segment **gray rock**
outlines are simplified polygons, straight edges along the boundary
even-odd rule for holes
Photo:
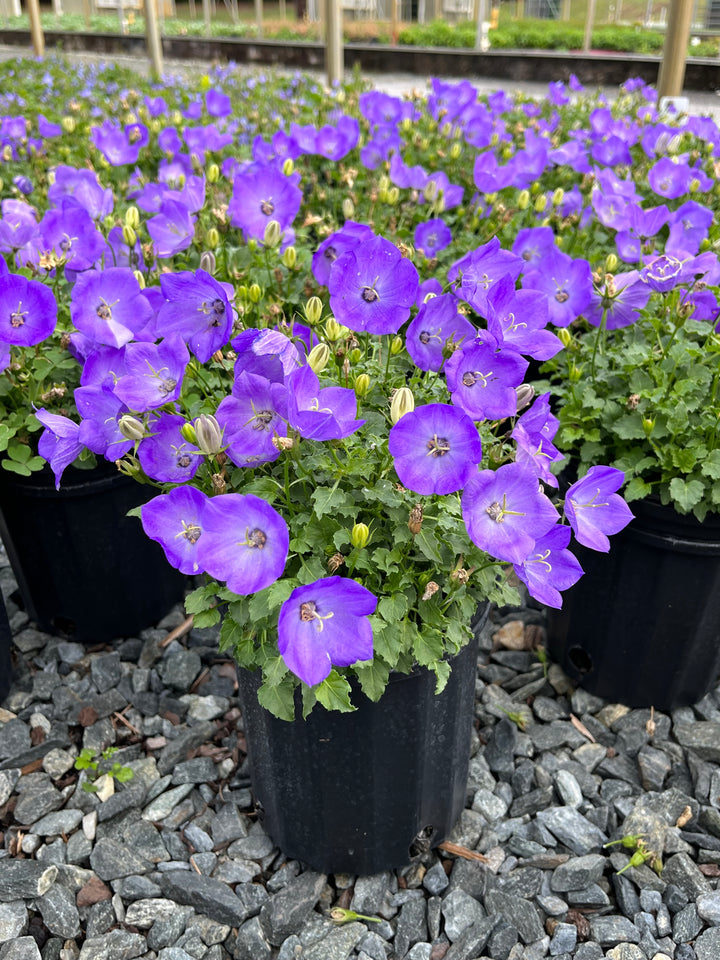
[[[80,919],[74,896],[66,887],[57,882],[36,902],[47,929],[53,934],[64,939],[76,937],[80,932]]]
[[[134,875],[149,873],[153,868],[153,863],[135,853],[128,845],[106,837],[97,841],[90,856],[91,867],[103,881],[111,881]]]
[[[508,805],[499,797],[487,789],[481,788],[475,792],[472,808],[482,814],[489,823],[499,820],[507,814]]]
[[[386,899],[390,897],[397,889],[397,881],[395,875],[388,871],[357,878],[350,907],[354,911],[369,915],[375,915],[379,913]]]
[[[607,858],[597,854],[590,854],[585,856],[572,858],[555,869],[550,880],[551,889],[556,892],[563,892],[581,890],[594,883],[599,881],[607,864]]]
[[[178,908],[174,901],[162,898],[155,898],[151,899],[142,899],[134,901],[126,910],[125,921],[128,925],[137,927],[141,929],[147,929],[159,920],[167,920]]]
[[[91,677],[94,684],[99,693],[104,693],[117,685],[121,681],[122,671],[120,657],[119,653],[113,652],[107,654],[93,657],[91,661]]]
[[[168,654],[160,668],[161,675],[166,685],[184,693],[188,691],[199,674],[202,668],[202,662],[200,657],[195,651],[182,649],[173,653]]]
[[[39,836],[58,836],[62,834],[70,834],[78,827],[84,814],[80,810],[67,808],[53,813],[48,814],[40,819],[32,825],[31,830],[32,833]]]
[[[202,876],[191,871],[174,871],[163,873],[160,882],[165,897],[180,903],[191,906],[221,923],[226,923],[232,926],[241,926],[253,913],[231,889],[223,883],[214,879]],[[260,905],[254,912],[259,913]],[[238,890],[244,889],[239,885]]]
[[[20,719],[16,718],[7,721],[0,729],[0,760],[16,757],[31,747],[30,727]]]
[[[715,890],[700,895],[697,899],[696,905],[699,916],[707,923],[712,926],[720,926],[720,891]]]
[[[555,787],[564,805],[577,808],[583,803],[583,793],[576,777],[569,770],[561,769],[557,771],[554,779]]]
[[[111,901],[102,901],[92,905],[89,909],[87,914],[85,931],[87,940],[98,937],[110,930],[118,922]]]
[[[253,824],[246,837],[234,841],[228,848],[228,855],[233,858],[262,860],[263,858],[272,854],[275,849],[272,839],[263,832],[259,824]]]
[[[542,923],[535,907],[527,900],[496,890],[488,893],[485,902],[490,917],[498,914],[517,931],[525,944],[530,944],[542,938],[544,932]]]
[[[499,779],[509,781],[514,771],[514,755],[517,738],[517,728],[513,722],[507,718],[503,718],[494,726],[484,751],[485,759],[490,770],[497,775]]]
[[[192,908],[175,905],[175,909],[172,915],[166,918],[157,919],[152,925],[147,936],[148,949],[157,951],[176,944],[184,932],[187,924],[188,916],[192,915]]]
[[[573,808],[569,807],[552,807],[538,813],[537,818],[557,839],[575,853],[581,856],[587,854],[601,847],[609,839],[602,831]]]
[[[235,804],[227,803],[221,805],[212,821],[211,830],[214,842],[218,846],[248,836],[248,824],[246,819],[240,815]]]
[[[367,933],[367,928],[361,923],[354,922],[338,927],[328,927],[328,933],[315,943],[304,949],[303,960],[346,960],[360,941]]]
[[[667,883],[672,883],[685,893],[689,900],[695,900],[702,894],[710,891],[710,884],[694,862],[686,853],[678,853],[668,859],[663,868],[662,879]]]
[[[454,889],[443,899],[441,911],[444,918],[444,930],[446,935],[451,942],[458,940],[462,933],[471,926],[487,916],[485,909],[478,901],[461,889]]]
[[[590,921],[592,939],[596,941],[605,947],[614,947],[620,943],[625,942],[637,944],[640,940],[641,934],[633,923],[625,917],[615,916],[605,916],[603,917],[594,917]]]
[[[578,932],[577,928],[574,924],[562,923],[558,923],[555,928],[550,942],[549,951],[551,956],[556,956],[563,953],[573,953],[577,944],[577,936]]]
[[[602,960],[603,956],[603,950],[598,943],[588,942],[579,945],[575,954],[574,960]]]
[[[611,960],[647,960],[648,954],[642,950],[639,946],[631,943],[621,943],[609,951],[606,956]]]
[[[422,897],[405,903],[402,907],[397,922],[394,944],[396,953],[400,956],[404,956],[416,944],[428,939],[426,904],[425,898]]]
[[[113,882],[113,888],[126,902],[144,898],[160,897],[162,893],[160,886],[148,877],[141,875],[131,875]]]
[[[0,807],[4,805],[10,797],[21,775],[20,769],[14,768],[0,771]]]
[[[482,956],[483,950],[488,941],[491,934],[498,922],[498,917],[489,917],[479,921],[466,929],[456,942],[452,944],[445,955],[444,960],[469,960]]]
[[[671,768],[671,764],[667,755],[662,751],[649,746],[645,746],[639,751],[637,759],[643,788],[647,790],[658,791],[662,790],[664,782]]]
[[[261,926],[266,939],[272,946],[280,946],[286,938],[298,932],[317,903],[326,881],[326,875],[307,871],[293,879],[281,890],[269,898],[261,907],[259,917]]]
[[[58,873],[58,867],[52,864],[46,864],[30,860],[12,860],[0,860],[0,902],[12,902],[21,899],[33,899],[44,895],[56,880]]]
[[[38,779],[33,781],[20,795],[14,811],[15,820],[21,824],[31,824],[63,806],[64,800],[63,794],[55,788],[48,776],[44,774],[37,774]]]
[[[423,879],[423,886],[431,895],[436,896],[442,893],[448,886],[450,882],[442,863],[438,862],[431,867],[426,873]]]
[[[215,764],[210,757],[198,757],[178,764],[173,771],[172,779],[172,783],[176,785],[188,783],[204,783],[213,782],[217,776],[217,772]]]
[[[79,960],[133,960],[146,952],[147,946],[146,940],[142,935],[115,928],[99,937],[86,940],[83,945],[79,955]]]
[[[685,943],[693,941],[703,927],[703,921],[700,919],[696,905],[691,903],[674,915],[672,926],[672,935],[674,940],[678,943]]]
[[[414,945],[406,955],[406,960],[430,960],[432,952],[432,945],[426,942],[422,943],[419,942]]]
[[[701,759],[720,764],[720,723],[708,721],[688,722],[678,722],[674,724],[673,729],[674,736],[682,746],[693,751]]]
[[[694,945],[697,960],[716,960],[720,954],[720,927],[711,927],[700,935],[697,939]]]
[[[144,809],[142,813],[142,817],[149,822],[158,822],[170,817],[177,806],[191,793],[194,788],[194,784],[190,783],[185,783],[164,792],[150,802]]]
[[[195,823],[191,823],[186,825],[183,832],[187,841],[191,843],[194,850],[200,853],[212,851],[213,845],[213,841],[209,834],[203,830]]]
[[[175,739],[169,742],[167,746],[162,749],[157,764],[158,773],[162,776],[172,773],[177,763],[186,760],[188,751],[200,746],[208,740],[211,740],[216,730],[215,724],[210,721],[197,721],[191,727],[183,729],[177,728],[181,731]]]
[[[2,944],[20,937],[26,932],[28,921],[28,912],[25,903],[20,900],[4,903],[0,903],[0,944]],[[2,865],[0,865],[0,870],[2,870]]]
[[[36,942],[32,936],[23,936],[0,947],[0,960],[41,960],[41,955]]]

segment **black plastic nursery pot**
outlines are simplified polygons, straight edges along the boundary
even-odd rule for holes
[[[114,465],[102,464],[92,470],[66,469],[59,491],[55,490],[53,475],[48,468],[24,478],[0,469],[0,530],[28,615],[43,631],[59,634],[87,644],[103,642],[119,637],[135,636],[142,630],[158,622],[183,595],[186,579],[169,565],[160,546],[145,536],[138,518],[126,516],[128,510],[151,498],[157,492],[119,473]]]
[[[636,517],[624,531],[611,538],[611,552],[604,554],[574,547],[586,575],[563,595],[563,610],[548,610],[548,646],[550,654],[575,683],[598,696],[633,707],[651,707],[664,711],[696,703],[712,688],[720,672],[720,517],[713,516],[700,523],[691,515],[684,516],[658,502],[641,501],[630,504]]]
[[[257,703],[260,672],[238,671],[253,790],[260,819],[265,830],[286,856],[305,862],[321,872],[366,875],[408,864],[414,855],[446,838],[465,805],[477,662],[476,638],[452,660],[452,672],[443,692],[435,696],[435,675],[421,667],[409,675],[392,674],[382,699],[373,704],[354,684],[352,700],[359,708],[351,714],[327,711],[319,705],[303,720],[298,696],[296,720],[289,722],[275,718]]]
[[[6,609],[2,595],[0,593],[0,706],[9,693],[13,677],[11,654],[12,644],[12,637]]]

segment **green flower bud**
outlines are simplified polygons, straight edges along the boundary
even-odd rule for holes
[[[144,274],[138,270],[134,270],[133,272],[136,280],[141,290],[146,288],[146,282]]]
[[[280,225],[277,220],[270,220],[266,225],[263,237],[263,243],[265,247],[272,248],[279,245],[282,235]]]
[[[343,215],[345,219],[352,219],[355,213],[355,205],[350,197],[345,197],[342,202],[342,209]]]
[[[572,336],[567,328],[559,328],[557,331],[557,335],[560,340],[565,348],[569,346],[572,341]]]
[[[142,421],[135,417],[125,413],[118,421],[118,428],[125,439],[133,441],[137,441],[143,439],[146,435],[145,427]]]
[[[409,117],[405,117],[401,122],[400,126],[403,131],[407,132],[411,129],[412,125],[412,121]]]
[[[437,183],[434,181],[428,181],[423,191],[424,198],[427,202],[431,202],[434,200],[437,193]]]
[[[553,191],[552,198],[552,204],[554,207],[558,207],[562,204],[565,195],[563,190],[560,186]]]
[[[370,536],[370,532],[368,526],[363,523],[356,523],[352,529],[350,538],[352,546],[356,548],[364,548],[368,543]]]
[[[518,194],[517,205],[519,210],[525,210],[528,208],[530,200],[530,195],[528,190],[523,190]]]
[[[331,342],[335,342],[341,338],[343,328],[333,316],[326,321],[325,328],[326,337]]]
[[[153,133],[157,134],[162,130],[162,126],[158,118],[153,118],[150,124],[150,128]]]
[[[351,363],[355,364],[359,362],[362,357],[362,351],[358,348],[354,348],[349,354],[349,359]]]
[[[292,269],[295,267],[297,256],[296,248],[290,244],[281,255],[281,261],[288,269]]]
[[[398,203],[399,199],[399,187],[394,186],[387,191],[387,201],[390,205],[394,205]]]
[[[700,188],[700,182],[698,178],[694,178],[690,180],[689,189],[689,193],[696,193]]]
[[[215,249],[219,245],[220,241],[219,231],[214,226],[208,229],[206,236],[206,240],[207,244],[210,249]]]
[[[136,206],[131,206],[126,210],[124,220],[125,224],[135,229],[140,225],[140,217],[138,209]]]
[[[254,303],[258,303],[262,296],[262,291],[260,287],[257,283],[254,283],[249,286],[248,293],[249,299]]]
[[[202,414],[194,421],[194,428],[197,439],[196,443],[203,453],[211,456],[220,453],[222,449],[222,430],[214,416]]]
[[[577,383],[581,379],[582,373],[582,367],[572,364],[570,367],[568,374],[568,378],[570,382]]]
[[[61,125],[66,132],[71,133],[75,132],[76,126],[76,122],[74,118],[70,116],[64,116],[61,121]]]
[[[392,340],[390,346],[390,351],[392,355],[396,355],[400,353],[404,349],[404,345],[402,337],[398,336],[394,336]]]
[[[285,159],[282,168],[284,176],[289,176],[293,173],[294,169],[294,161],[289,157]]]
[[[547,197],[543,194],[539,194],[536,198],[534,202],[534,208],[537,213],[541,213],[546,209],[547,205]]]
[[[643,417],[642,420],[642,424],[645,435],[649,438],[652,433],[654,428],[655,422],[655,418]]]
[[[249,252],[254,253],[258,248],[258,241],[253,237],[248,239],[247,245]]]
[[[448,137],[452,131],[452,124],[449,120],[443,123],[440,131],[443,136]]]
[[[368,375],[363,373],[356,377],[354,383],[354,389],[357,397],[362,398],[366,396],[370,389],[370,379]]]
[[[115,217],[111,214],[107,214],[103,219],[103,225],[106,230],[111,230],[115,225]]]
[[[202,252],[200,259],[200,268],[209,274],[214,275],[216,267],[216,259],[214,254],[210,251],[207,250]]]
[[[451,159],[455,160],[460,157],[462,148],[460,143],[456,142],[452,144],[450,151],[450,155]]]
[[[137,235],[135,230],[131,226],[124,224],[122,228],[122,232],[124,241],[129,247],[133,247],[137,241]]]
[[[206,175],[207,181],[210,183],[214,183],[218,181],[220,175],[220,171],[219,167],[217,163],[211,163],[208,167]]]
[[[413,411],[415,407],[414,397],[412,391],[407,387],[400,387],[394,394],[391,401],[390,414],[392,423],[396,424],[405,414]]]
[[[607,255],[605,265],[605,269],[607,273],[614,273],[617,268],[618,264],[618,259],[617,254],[611,253]]]
[[[198,440],[195,429],[192,423],[185,422],[180,429],[181,434],[186,441],[196,446],[198,445]]]
[[[318,343],[312,349],[308,355],[307,362],[313,371],[318,374],[324,370],[328,363],[330,358],[330,348],[327,343]]]
[[[248,299],[248,290],[246,285],[242,284],[237,287],[236,292],[238,298],[244,300]]]
[[[306,318],[311,325],[317,324],[320,320],[322,315],[322,302],[318,296],[312,296],[307,300],[305,307],[305,314]]]

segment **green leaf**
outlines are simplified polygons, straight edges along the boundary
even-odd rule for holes
[[[317,517],[321,518],[326,515],[340,514],[347,515],[355,513],[356,509],[354,502],[345,491],[338,489],[338,482],[332,487],[323,486],[317,488],[312,492],[311,496],[315,504],[314,511]]]
[[[142,512],[141,514],[143,504],[132,508],[126,512],[126,517],[134,517],[141,518],[142,516]]]
[[[702,473],[714,480],[720,479],[720,449],[715,449],[710,452],[701,465]]]
[[[187,613],[195,615],[204,612],[214,605],[216,601],[215,590],[215,583],[207,585],[201,586],[190,593],[185,599],[185,608]]]
[[[114,775],[117,780],[122,783],[131,780],[134,776],[134,772],[131,768],[123,766],[117,765],[121,767]]]
[[[214,609],[205,610],[194,614],[194,628],[201,629],[211,627],[218,623],[221,617],[219,609],[213,608]]]
[[[440,552],[438,540],[432,528],[423,523],[419,534],[416,535],[415,542],[421,553],[429,560],[438,563],[442,563],[443,559]]]
[[[676,477],[671,480],[669,489],[672,498],[683,511],[687,512],[702,499],[704,491],[704,486],[702,482],[698,480],[685,481]]]
[[[447,684],[451,671],[451,665],[445,660],[439,660],[428,665],[431,670],[435,673],[437,679],[435,691],[436,695],[442,692]]]
[[[258,703],[279,719],[290,721],[295,719],[294,684],[292,678],[288,677],[280,683],[275,685],[264,683],[258,688]]]
[[[690,473],[696,465],[697,458],[692,448],[687,447],[683,448],[674,448],[672,451],[672,460],[674,465],[684,473]]]
[[[319,703],[329,710],[336,710],[342,712],[351,712],[356,709],[350,702],[351,687],[347,679],[341,676],[333,669],[325,680],[313,689]]]
[[[444,651],[443,636],[440,631],[425,626],[422,630],[417,630],[413,642],[413,649],[417,660],[419,664],[427,666],[442,658]]]
[[[393,624],[400,622],[406,616],[408,609],[408,603],[407,598],[404,594],[396,593],[390,596],[382,598],[379,602],[378,607],[378,613],[387,622]]]
[[[370,619],[373,631],[373,643],[376,656],[380,656],[394,668],[402,649],[403,638],[400,631],[398,622],[389,623],[374,614]]]
[[[285,678],[288,673],[288,668],[282,657],[278,655],[267,660],[263,665],[263,678],[265,682],[271,686],[276,686]]]
[[[219,641],[219,651],[224,652],[230,649],[234,649],[237,644],[241,642],[245,631],[243,626],[235,621],[231,616],[226,616],[221,627]]]
[[[623,497],[629,502],[647,497],[652,493],[652,486],[644,481],[639,477],[635,477],[628,483],[623,492]]]
[[[266,588],[253,595],[248,604],[248,612],[251,623],[274,614],[288,598],[296,584],[290,580],[278,580]]]
[[[84,781],[82,785],[82,789],[86,792],[91,793],[96,793],[99,789],[97,785],[93,783],[88,781]]]
[[[281,492],[281,489],[276,481],[268,477],[258,477],[243,485],[242,490],[242,495],[249,494],[257,496],[271,504],[277,499]]]
[[[390,671],[389,666],[377,657],[370,662],[355,665],[354,669],[360,682],[363,693],[373,702],[377,702],[385,691]]]
[[[32,472],[27,465],[9,459],[5,459],[2,461],[4,469],[22,476],[30,476]]]
[[[645,439],[645,433],[642,422],[642,418],[639,412],[634,412],[621,417],[614,422],[612,426],[613,431],[622,439]]]

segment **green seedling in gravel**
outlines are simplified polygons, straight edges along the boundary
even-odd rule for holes
[[[527,718],[522,713],[511,711],[500,705],[497,706],[504,712],[513,723],[515,723],[519,730],[524,731],[527,725]]]
[[[541,646],[538,646],[535,651],[535,654],[538,660],[543,666],[543,674],[546,681],[548,677],[548,671],[549,663],[547,653],[545,647]]]
[[[616,840],[604,844],[604,849],[619,844],[626,848],[634,850],[643,845],[643,834],[638,834],[636,835],[626,835]]]
[[[329,917],[338,924],[343,924],[358,920],[380,923],[382,918],[364,915],[340,907],[336,907],[330,910]]]
[[[117,751],[117,747],[108,747],[98,756],[96,752],[90,748],[83,748],[75,762],[74,767],[79,770],[88,770],[88,775],[91,779],[84,782],[81,787],[87,792],[94,793],[99,789],[94,780],[103,775],[107,774],[121,783],[131,780],[134,775],[133,770],[117,762],[111,762],[112,758]]]

